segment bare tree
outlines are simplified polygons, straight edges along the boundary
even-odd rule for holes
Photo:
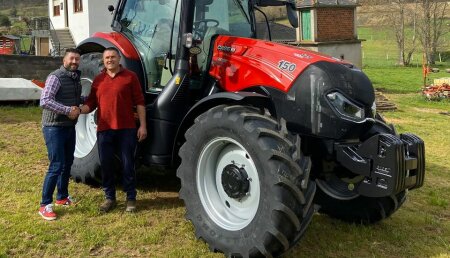
[[[443,40],[443,36],[448,33],[448,29],[445,25],[445,16],[448,9],[448,1],[430,0],[420,0],[421,13],[421,17],[419,25],[420,36],[420,40],[427,60],[427,64],[434,64],[437,51]]]
[[[391,0],[392,11],[388,18],[389,22],[392,26],[395,36],[397,45],[399,52],[399,65],[406,66],[410,64],[412,56],[416,49],[416,31],[417,9],[417,3],[411,4],[409,0]],[[407,29],[409,25],[411,28],[411,38],[408,37]]]
[[[411,63],[413,53],[416,51],[417,45],[417,31],[416,27],[417,19],[417,0],[413,0],[415,3],[410,0],[373,0],[364,7],[370,9],[374,16],[372,19],[378,26],[382,25],[389,29],[394,36],[398,51],[398,64],[405,67]]]

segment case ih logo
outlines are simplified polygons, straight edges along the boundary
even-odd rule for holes
[[[299,58],[306,59],[312,59],[312,56],[309,55],[304,53],[298,54],[300,53],[294,53],[294,57],[295,56]]]
[[[218,45],[220,46],[217,47],[219,51],[227,52],[232,53],[233,53],[237,50],[233,47],[229,46]]]

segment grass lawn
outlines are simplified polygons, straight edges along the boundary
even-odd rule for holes
[[[179,257],[222,257],[222,255],[211,253],[203,242],[195,239],[192,225],[184,219],[185,208],[178,198],[179,181],[172,176],[162,176],[141,170],[139,174],[139,211],[135,214],[125,214],[123,201],[115,211],[103,216],[96,210],[103,197],[101,189],[71,182],[70,191],[79,201],[77,206],[69,209],[57,208],[59,219],[53,222],[44,221],[37,214],[43,178],[48,164],[45,147],[40,130],[40,109],[36,107],[14,106],[0,106],[0,206],[0,226],[3,230],[0,236],[0,256],[77,256],[84,257],[89,255],[112,256]],[[412,131],[425,139],[427,155],[427,175],[424,187],[410,192],[409,198],[402,208],[391,217],[378,224],[371,226],[350,225],[316,213],[303,240],[286,257],[450,257],[450,217],[449,200],[450,164],[447,157],[450,152],[450,116],[438,113],[450,111],[448,102],[433,103],[424,100],[416,94],[387,94],[399,107],[399,111],[384,113],[387,119],[395,123],[400,131]],[[125,199],[120,191],[119,200]]]
[[[43,221],[37,213],[43,179],[48,163],[40,126],[40,108],[33,106],[0,106],[0,236],[0,257],[17,256],[21,257],[38,256],[74,256],[78,257],[95,256],[127,257],[131,256],[150,257],[223,257],[223,255],[211,253],[202,241],[195,239],[193,226],[184,217],[185,210],[182,201],[178,200],[179,181],[173,176],[165,176],[152,173],[144,169],[139,171],[138,199],[139,211],[134,214],[124,214],[124,193],[118,192],[119,207],[110,213],[103,215],[96,210],[103,199],[102,189],[70,182],[70,193],[78,199],[78,206],[69,209],[57,208],[59,219],[53,222]],[[400,132],[412,132],[423,138],[426,144],[427,172],[424,186],[409,193],[408,199],[401,209],[389,218],[375,225],[367,226],[347,224],[316,213],[304,237],[297,246],[287,253],[287,257],[450,257],[450,101],[434,102],[427,101],[416,93],[421,87],[421,68],[401,68],[375,60],[367,60],[365,70],[378,89],[384,89],[386,96],[397,105],[398,111],[383,113],[387,120],[395,124]],[[383,39],[376,39],[365,42],[368,53],[378,51]]]
[[[423,86],[422,57],[422,52],[419,50],[414,53],[414,57],[410,67],[401,67],[396,65],[398,58],[398,54],[394,37],[390,32],[385,29],[378,29],[370,27],[358,28],[359,38],[365,40],[362,42],[363,62],[363,70],[369,77],[376,88],[385,92],[398,93],[419,92]],[[439,73],[429,73],[427,80],[427,85],[432,84],[434,79],[445,77],[450,77],[450,74],[444,71],[450,67],[450,60],[443,62],[438,62],[431,67],[441,68]],[[446,34],[445,42],[450,42],[450,34]],[[420,50],[420,45],[417,46]],[[448,47],[442,49],[448,49]]]

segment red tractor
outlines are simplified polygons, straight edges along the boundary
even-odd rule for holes
[[[186,207],[186,217],[194,224],[196,236],[207,242],[212,250],[222,252],[229,257],[278,256],[294,246],[302,237],[317,207],[320,212],[345,221],[359,223],[373,223],[384,219],[396,211],[405,201],[407,190],[423,186],[425,169],[424,142],[413,134],[398,134],[376,111],[374,89],[366,75],[352,65],[331,57],[293,47],[257,39],[255,11],[261,6],[274,6],[285,5],[291,25],[296,26],[298,20],[292,1],[263,0],[119,0],[116,7],[108,7],[113,12],[112,33],[98,33],[78,45],[83,52],[81,64],[83,92],[88,95],[92,80],[102,67],[101,53],[104,48],[114,46],[121,51],[122,65],[134,71],[140,78],[146,101],[149,138],[139,146],[138,158],[146,165],[169,167],[178,167],[177,175],[181,180],[180,198],[184,200]],[[77,143],[72,175],[76,181],[88,182],[98,177],[99,163],[96,141],[96,111],[80,117],[77,127]]]

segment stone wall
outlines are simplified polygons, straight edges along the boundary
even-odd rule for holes
[[[34,79],[44,81],[50,72],[58,68],[62,65],[62,57],[53,57],[31,56],[7,55],[0,55],[0,78],[15,78]]]

